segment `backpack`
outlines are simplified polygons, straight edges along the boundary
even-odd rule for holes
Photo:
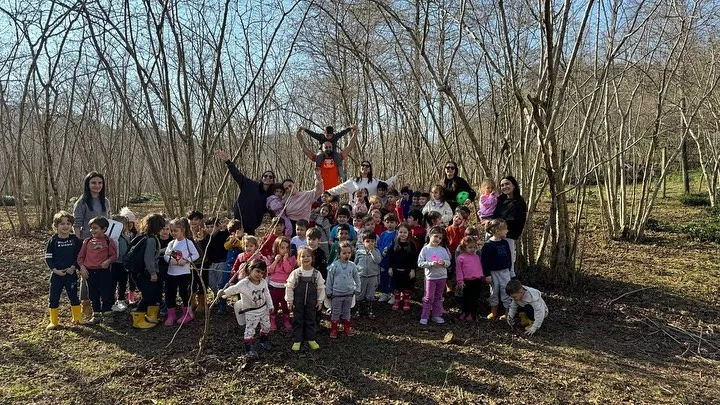
[[[145,235],[138,235],[130,242],[130,246],[128,251],[123,258],[122,261],[125,268],[130,274],[137,275],[142,273],[146,268],[144,257],[149,236]],[[158,242],[156,246],[160,246]]]

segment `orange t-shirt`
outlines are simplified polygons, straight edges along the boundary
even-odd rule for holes
[[[323,179],[324,191],[329,189],[337,186],[341,183],[339,175],[337,166],[334,161],[333,157],[325,157],[322,162],[320,167],[321,169],[321,178]],[[344,160],[345,156],[343,152],[340,155],[342,160]],[[315,156],[311,159],[311,161],[315,162]]]

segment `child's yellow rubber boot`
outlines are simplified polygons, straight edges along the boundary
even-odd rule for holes
[[[530,320],[526,313],[522,312],[520,312],[519,317],[521,326],[523,326],[523,327],[532,325],[533,322]]]
[[[77,325],[81,325],[85,323],[83,319],[82,309],[81,305],[73,305],[75,306],[71,306],[72,322],[72,323]]]
[[[159,306],[148,306],[147,309],[147,314],[146,318],[147,322],[155,324],[159,323],[158,322]]]
[[[145,319],[145,312],[140,312],[134,311],[130,313],[132,314],[133,326],[134,328],[143,329],[150,329],[158,325],[156,324],[147,322]]]
[[[490,314],[487,315],[486,319],[489,320],[494,320],[497,316],[497,314],[498,306],[496,305],[492,306],[491,305],[491,310]]]
[[[46,330],[51,330],[57,328],[59,323],[59,309],[57,308],[50,308],[49,311],[49,316],[50,320],[48,325],[46,326]]]

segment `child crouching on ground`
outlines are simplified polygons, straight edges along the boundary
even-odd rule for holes
[[[541,326],[545,318],[549,313],[548,307],[542,298],[542,294],[539,290],[525,286],[518,280],[511,280],[506,287],[506,292],[512,299],[509,310],[507,321],[511,327],[514,326],[514,316],[519,311],[519,317],[521,326],[525,327],[525,334],[529,336],[533,335]]]
[[[351,308],[354,295],[360,292],[360,280],[357,267],[354,263],[349,260],[353,252],[352,245],[347,241],[342,241],[339,247],[339,259],[331,264],[328,270],[328,277],[326,287],[326,296],[331,299],[331,327],[330,338],[337,338],[338,330],[338,323],[342,318],[344,331],[347,336],[355,335],[351,328]]]
[[[321,309],[325,296],[325,289],[324,280],[320,272],[313,267],[313,251],[308,247],[302,247],[298,253],[298,260],[301,266],[294,270],[287,279],[285,297],[289,310],[293,312],[293,320],[292,324],[293,334],[293,340],[292,351],[299,351],[303,341],[307,341],[309,347],[313,350],[319,349],[316,339],[316,318],[317,310]]]
[[[244,340],[243,344],[246,356],[253,357],[258,354],[254,346],[254,339],[257,327],[260,326],[260,348],[264,350],[270,350],[271,346],[269,341],[270,325],[270,313],[273,309],[273,304],[265,277],[267,270],[267,265],[264,261],[255,259],[249,262],[247,269],[248,276],[236,284],[218,292],[218,296],[222,298],[232,295],[239,294],[240,298],[234,305],[236,316],[240,326],[245,325]]]
[[[73,228],[74,218],[71,214],[65,211],[60,211],[53,217],[53,225],[56,231],[47,244],[45,254],[45,261],[51,271],[50,280],[49,302],[50,322],[45,329],[55,329],[59,323],[59,299],[64,288],[71,304],[72,322],[76,324],[83,324],[82,311],[77,289],[77,274],[78,266],[77,259],[82,243],[72,232]]]

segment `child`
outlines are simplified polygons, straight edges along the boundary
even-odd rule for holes
[[[377,243],[378,250],[385,256],[388,250],[391,248],[395,241],[397,234],[396,228],[398,224],[398,217],[393,213],[387,213],[384,218],[384,222],[386,229],[380,236]],[[381,295],[378,301],[381,302],[387,302],[391,305],[395,304],[394,289],[392,278],[388,272],[388,261],[386,257],[384,257],[380,264],[381,269],[380,276],[380,285]]]
[[[445,322],[442,316],[444,311],[443,306],[443,293],[445,289],[447,274],[447,268],[450,264],[450,255],[447,249],[441,245],[443,237],[443,229],[437,226],[430,229],[429,234],[429,243],[423,247],[418,257],[418,267],[425,269],[425,293],[423,299],[423,307],[420,322],[423,325],[427,325],[430,314],[434,323],[441,324]]]
[[[512,263],[510,247],[508,242],[504,240],[508,231],[507,226],[505,221],[501,219],[493,219],[488,223],[487,230],[492,236],[483,246],[481,252],[481,261],[483,270],[490,273],[492,283],[490,300],[491,312],[487,317],[488,321],[497,318],[499,301],[503,302],[505,309],[505,314],[500,317],[500,321],[506,319],[511,302],[511,298],[506,293],[506,287],[511,278],[510,273],[510,268]]]
[[[410,207],[408,213],[408,215],[410,211],[416,210],[420,211],[424,208],[424,204],[421,204],[421,199],[420,197],[422,193],[416,192],[412,194]]]
[[[328,258],[328,263],[333,263],[338,258],[339,254],[339,247],[342,242],[346,241],[350,242],[350,227],[346,224],[340,224],[335,227],[339,227],[337,233],[338,240],[331,245],[329,260]]]
[[[166,289],[166,283],[169,266],[168,262],[164,260],[164,253],[166,248],[173,239],[170,229],[169,222],[166,217],[166,225],[160,233],[158,238],[159,244],[159,251],[162,253],[158,259],[158,285],[161,295]],[[160,316],[167,316],[167,303],[164,299],[160,299]],[[189,229],[186,235],[190,235]]]
[[[324,280],[320,272],[313,267],[313,251],[308,247],[299,249],[298,256],[301,265],[291,273],[286,283],[285,299],[288,305],[289,310],[294,312],[292,325],[293,339],[292,351],[299,351],[303,341],[307,341],[309,346],[313,350],[319,349],[316,339],[316,320],[317,310],[321,309],[325,296]]]
[[[89,296],[92,303],[93,315],[88,323],[95,324],[102,322],[107,316],[108,322],[112,322],[112,306],[114,302],[114,285],[110,266],[117,258],[117,244],[104,234],[109,225],[108,219],[101,216],[92,218],[89,222],[91,236],[84,240],[77,259],[82,277],[87,281]]]
[[[374,232],[365,232],[363,235],[363,246],[356,251],[355,263],[357,266],[360,278],[361,289],[357,299],[358,303],[356,313],[356,317],[361,315],[361,306],[366,306],[368,317],[374,319],[373,308],[373,303],[375,299],[375,292],[378,286],[378,280],[380,272],[380,263],[382,260],[382,256],[379,250],[375,247],[377,237]]]
[[[228,222],[227,229],[230,234],[224,245],[224,247],[227,252],[225,263],[225,271],[221,280],[221,285],[226,286],[229,282],[233,274],[232,269],[238,256],[244,252],[244,241],[245,233],[241,221],[233,219]],[[218,305],[226,305],[221,300]]]
[[[407,313],[410,309],[410,298],[413,279],[415,278],[415,268],[417,267],[418,251],[417,247],[411,236],[411,228],[409,224],[405,223],[401,223],[397,229],[397,236],[387,254],[388,264],[389,267],[388,272],[392,278],[394,286],[394,302],[392,308],[395,311],[399,310],[401,300],[404,303],[402,309]]]
[[[304,127],[300,127],[298,132],[303,131],[319,142],[321,147],[325,141],[331,142],[332,148],[328,151],[323,152],[323,150],[316,155],[316,168],[320,168],[325,157],[327,155],[332,157],[338,170],[338,176],[342,179],[346,178],[342,166],[342,157],[340,153],[337,149],[337,142],[346,134],[352,130],[356,131],[357,127],[354,125],[335,134],[333,126],[326,126],[324,131],[322,134],[316,133]]]
[[[357,236],[356,241],[356,245],[358,240],[360,240],[361,234],[364,230],[365,222],[365,216],[362,214],[355,214],[355,215],[353,219],[353,228]]]
[[[292,326],[290,319],[290,314],[287,303],[284,299],[284,294],[287,280],[290,274],[296,265],[297,261],[296,256],[290,256],[290,240],[285,237],[279,237],[273,245],[273,262],[267,267],[268,273],[268,283],[274,309],[278,309],[282,308],[283,314],[283,324],[286,331],[292,331]],[[276,321],[277,315],[276,310],[270,313],[270,330],[273,331],[277,329],[277,325]]]
[[[258,355],[253,343],[256,330],[260,324],[260,341],[259,346],[264,350],[270,350],[271,346],[269,341],[270,323],[270,314],[274,309],[272,299],[269,291],[268,284],[264,278],[267,270],[266,263],[261,260],[252,260],[248,265],[248,276],[236,284],[218,292],[219,298],[239,294],[240,298],[234,306],[239,325],[245,325],[243,345],[247,357],[253,357]]]
[[[320,248],[321,232],[319,228],[315,227],[306,231],[306,237],[308,241],[308,246],[313,253],[313,260],[314,266],[320,273],[324,280],[327,276],[328,257],[324,250]]]
[[[284,221],[285,236],[289,238],[292,237],[292,224],[289,218],[280,214],[283,214],[285,203],[285,197],[284,199],[285,191],[281,182],[271,185],[270,190],[271,195],[266,199],[266,208],[274,214],[274,215],[279,217],[278,221]]]
[[[426,228],[422,225],[423,215],[421,210],[413,209],[408,214],[407,222],[410,227],[411,231],[411,236],[416,246],[416,251],[420,252],[420,249],[424,246],[425,242],[426,234]]]
[[[487,177],[482,183],[480,188],[483,193],[479,201],[479,207],[477,215],[483,225],[486,225],[493,216],[497,203],[498,197],[495,191],[496,186],[494,181]]]
[[[440,213],[436,211],[432,211],[426,214],[427,222],[427,231],[434,227],[438,226],[442,228],[443,238],[443,246],[446,242],[445,227],[441,220],[442,217]]]
[[[514,316],[520,308],[519,315],[521,326],[525,327],[525,334],[529,336],[533,335],[541,326],[545,318],[549,313],[548,307],[542,298],[542,294],[539,290],[525,286],[518,280],[510,280],[506,287],[506,294],[512,298],[512,300],[507,317],[507,321],[510,326],[514,326]]]
[[[372,209],[371,211],[371,215],[373,220],[374,226],[373,230],[378,237],[386,230],[382,220],[383,218],[383,214],[381,210],[379,209]]]
[[[174,238],[164,250],[164,261],[169,264],[166,281],[165,296],[168,309],[167,317],[164,326],[173,326],[177,320],[177,324],[184,324],[190,322],[194,316],[188,306],[190,295],[190,287],[192,276],[190,263],[201,257],[194,244],[188,237],[191,233],[189,221],[185,218],[178,218],[171,221],[169,225]],[[176,307],[176,297],[179,293],[181,300],[181,316],[177,318]]]
[[[363,220],[364,224],[363,231],[358,234],[358,239],[356,243],[355,250],[357,250],[363,247],[362,234],[366,232],[370,232],[375,233],[375,224],[374,220],[372,216],[366,216]]]
[[[455,293],[457,305],[462,309],[462,289],[455,290],[454,286],[455,272],[455,260],[457,248],[465,236],[466,224],[467,217],[469,217],[469,212],[466,207],[462,206],[457,208],[450,226],[446,227],[447,246],[451,256],[451,263],[448,269],[447,290],[448,293]]]
[[[111,217],[113,220],[122,224],[123,228],[121,233],[117,240],[118,248],[118,257],[112,265],[111,271],[113,278],[113,291],[116,292],[116,300],[114,304],[110,309],[114,312],[122,312],[127,309],[127,305],[125,299],[128,281],[128,273],[123,264],[123,259],[129,249],[131,239],[130,238],[128,232],[126,217],[119,215]]]
[[[453,211],[449,204],[444,200],[444,187],[438,184],[432,187],[431,191],[432,197],[422,210],[423,214],[427,214],[430,212],[439,212],[441,215],[441,220],[444,225],[447,225],[452,219],[453,215]]]
[[[192,239],[198,241],[202,240],[205,236],[204,225],[204,216],[202,212],[196,210],[188,212],[187,217],[189,221],[191,227]]]
[[[268,232],[263,238],[260,244],[261,248],[261,254],[264,256],[272,256],[272,247],[276,239],[281,236],[284,236],[285,232],[285,224],[283,220],[278,218],[273,218],[271,222],[274,223],[272,228],[272,232]]]
[[[330,218],[331,206],[328,204],[324,204],[319,207],[317,214],[311,215],[311,219],[315,222],[315,226],[320,232],[320,238],[319,245],[326,255],[329,255],[330,243],[329,244],[332,225]]]
[[[127,234],[129,240],[131,241],[139,234],[135,228],[134,222],[136,221],[136,217],[134,213],[127,208],[124,212],[127,216],[125,221],[124,230]],[[138,287],[134,278],[129,275],[128,278],[128,305],[136,305],[136,297],[135,297]],[[132,227],[130,226],[131,220],[133,224]],[[168,236],[169,238],[169,231]]]
[[[414,201],[417,201],[412,189],[407,186],[401,187],[400,193],[401,197],[400,202],[402,209],[403,214],[403,218],[407,218],[411,209],[411,207]],[[422,207],[419,208],[422,210]]]
[[[489,283],[492,279],[484,273],[481,263],[480,257],[477,253],[477,243],[472,236],[465,236],[458,247],[458,254],[456,260],[456,279],[458,289],[463,291],[463,298],[462,312],[459,319],[469,321],[476,320],[478,315],[478,302],[482,291],[483,283]]]
[[[424,192],[419,195],[418,204],[420,206],[419,209],[422,210],[430,200],[431,194],[427,192]]]
[[[385,211],[385,205],[382,201],[380,197],[376,195],[369,197],[370,209],[371,215],[373,211],[378,210],[381,214],[380,213],[381,217],[388,212]]]
[[[353,212],[357,215],[363,215],[367,214],[370,206],[367,196],[368,193],[366,188],[359,188],[355,193],[355,200],[353,206]]]
[[[306,235],[307,230],[309,226],[309,222],[305,219],[301,219],[296,222],[295,228],[296,236],[292,237],[291,242],[291,249],[290,253],[292,256],[296,256],[299,249],[300,248],[308,245]]]
[[[340,250],[339,259],[331,264],[328,270],[328,276],[326,286],[326,296],[331,299],[331,327],[330,338],[337,338],[338,330],[338,323],[342,318],[344,331],[347,336],[353,336],[354,333],[351,327],[351,308],[354,295],[360,293],[361,284],[357,267],[354,263],[349,260],[353,252],[352,245],[347,241],[340,242]]]
[[[387,201],[385,205],[385,210],[392,213],[396,213],[399,219],[404,219],[404,216],[402,212],[402,206],[399,207],[399,215],[396,211],[398,210],[398,202],[400,198],[400,194],[396,189],[392,188],[387,191]]]
[[[219,219],[215,218],[209,218],[205,223],[205,230],[206,236],[199,242],[200,250],[199,248],[200,256],[203,260],[203,268],[201,276],[206,286],[210,288],[216,295],[218,290],[223,287],[222,283],[223,274],[227,252],[224,245],[230,235],[228,231],[222,229]],[[197,312],[200,313],[204,312],[206,305],[206,300],[205,293],[201,286],[197,292]],[[222,305],[218,307],[218,315],[222,315],[226,312],[226,307]]]
[[[166,224],[165,218],[160,214],[148,214],[140,221],[140,240],[133,240],[131,250],[143,242],[142,251],[138,253],[143,257],[142,269],[132,269],[141,292],[142,298],[137,307],[132,313],[133,328],[145,329],[154,328],[158,324],[159,305],[161,290],[159,284],[159,277],[158,258],[161,254],[158,236]]]
[[[354,229],[349,225],[349,221],[351,216],[351,212],[344,208],[339,209],[336,217],[337,223],[331,230],[330,235],[330,239],[334,244],[338,239],[338,230],[340,225],[346,225],[349,233],[349,242],[354,243],[357,239],[357,235]]]
[[[81,307],[77,289],[77,270],[79,266],[77,262],[78,255],[83,244],[73,232],[74,217],[68,212],[60,211],[53,216],[53,225],[56,232],[47,242],[45,253],[45,261],[51,272],[50,278],[49,309],[50,322],[45,329],[55,329],[59,324],[59,302],[61,294],[64,289],[71,304],[72,324],[83,324]]]
[[[245,234],[243,237],[243,241],[244,251],[237,256],[232,266],[230,273],[231,279],[227,282],[231,283],[236,280],[241,280],[247,277],[246,264],[253,259],[263,260],[267,263],[267,259],[258,251],[259,243],[258,239],[254,236]]]
[[[135,223],[137,219],[135,214],[127,207],[122,207],[118,215],[124,217],[126,221],[125,226],[130,240],[131,240],[138,235],[138,231],[136,227]]]
[[[382,181],[379,181],[377,188],[377,194],[376,194],[380,201],[381,205],[381,207],[383,207],[387,206],[388,200],[388,188],[389,190],[388,184]]]

